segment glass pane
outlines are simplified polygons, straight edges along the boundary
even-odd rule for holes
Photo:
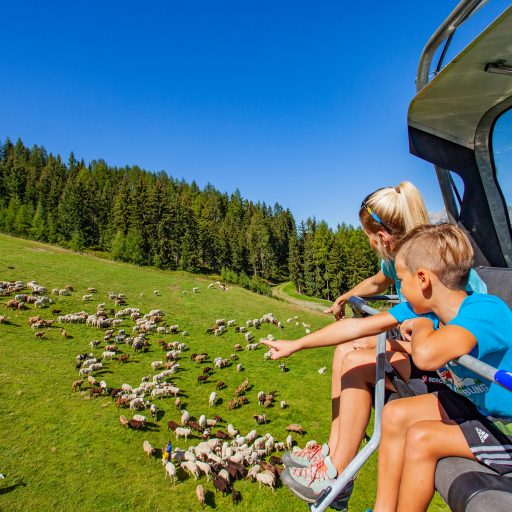
[[[492,137],[492,143],[497,180],[503,192],[508,208],[510,218],[512,219],[512,109],[509,109],[499,117],[495,125]]]

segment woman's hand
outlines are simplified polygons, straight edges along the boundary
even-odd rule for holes
[[[297,340],[293,341],[286,341],[280,340],[274,341],[264,340],[266,341],[261,341],[261,343],[268,346],[272,355],[272,360],[274,360],[290,356],[297,351],[300,350],[300,346]]]
[[[376,337],[374,336],[369,336],[371,337],[367,337],[359,339],[353,342],[353,347],[355,350],[374,349],[376,346]]]
[[[345,309],[346,299],[339,297],[333,304],[331,307],[323,311],[323,313],[328,314],[333,314],[336,320],[339,320],[345,317]]]

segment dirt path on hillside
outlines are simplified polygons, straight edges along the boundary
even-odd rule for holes
[[[283,287],[287,284],[283,283],[272,288],[272,292],[274,297],[278,298],[287,302],[304,308],[310,310],[312,310],[318,313],[322,313],[328,307],[318,303],[305,300],[297,299],[288,295],[287,293],[283,291]]]

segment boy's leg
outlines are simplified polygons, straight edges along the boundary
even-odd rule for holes
[[[382,419],[382,437],[379,449],[377,497],[375,511],[382,512],[396,511],[404,463],[407,432],[411,426],[418,422],[431,421],[441,422],[445,420],[449,421],[436,396],[432,394],[428,394],[392,401],[385,406]]]
[[[434,493],[434,479],[437,462],[443,457],[456,456],[475,460],[460,427],[456,423],[447,421],[420,421],[408,429],[405,447],[405,453],[403,471],[400,487],[397,512],[421,512],[427,510]]]
[[[375,350],[358,350],[347,353],[342,361],[340,404],[340,411],[338,424],[337,441],[335,450],[331,451],[331,460],[340,474],[358,452],[362,440],[370,417],[372,402],[372,387],[375,382]],[[408,355],[397,352],[387,353],[388,359],[401,375],[407,380],[410,372],[410,365]],[[393,389],[388,382],[387,387]]]

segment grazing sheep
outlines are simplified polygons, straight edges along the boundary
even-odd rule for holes
[[[259,483],[261,489],[262,485],[265,485],[269,487],[274,491],[275,487],[275,476],[272,472],[268,471],[264,471],[256,474],[256,479]]]
[[[211,477],[212,471],[211,467],[208,463],[198,460],[195,461],[195,462],[198,469],[202,472],[203,472],[207,479],[207,481],[209,481]]]
[[[181,423],[183,426],[187,425],[190,418],[190,414],[186,410],[182,410]]]
[[[280,408],[283,409],[287,408],[288,406],[288,405],[284,400],[280,402]]]
[[[247,479],[255,481],[257,475],[261,470],[261,466],[257,464],[250,468],[249,472],[248,470]]]
[[[180,425],[176,422],[172,420],[171,420],[169,421],[168,422],[168,430],[175,430],[175,429],[180,427]]]
[[[236,368],[237,372],[241,372],[243,369],[243,365],[241,364],[237,364]]]
[[[286,429],[289,432],[294,432],[303,435],[305,432],[304,428],[301,425],[297,424],[291,424],[287,426]]]
[[[226,386],[225,382],[224,381],[220,381],[218,382],[217,383],[216,388],[217,390],[221,390],[225,388]]]
[[[197,485],[196,490],[196,495],[199,502],[204,509],[205,503],[205,491],[202,485]]]
[[[207,424],[206,423],[206,417],[205,415],[201,415],[199,419],[199,424],[203,430],[205,428]]]
[[[176,409],[180,409],[181,407],[181,398],[177,397],[175,401],[175,405]]]
[[[233,425],[232,424],[228,424],[227,429],[228,434],[231,438],[235,438],[237,435],[239,431],[235,429]]]
[[[218,474],[219,477],[223,478],[227,482],[229,483],[231,477],[229,473],[226,469],[221,469]]]
[[[199,471],[197,466],[195,462],[191,461],[185,461],[180,464],[180,467],[186,471],[190,474],[194,476],[194,477],[196,481],[199,477]]]
[[[179,439],[179,437],[184,437],[186,441],[191,433],[191,429],[189,428],[188,428],[179,427],[175,429],[175,433],[176,439]]]
[[[72,383],[72,391],[76,391],[82,387],[84,380],[82,379],[79,380],[77,380]]]
[[[326,367],[323,367],[319,369],[318,372],[320,375],[324,375],[326,372]]]
[[[167,462],[165,465],[165,479],[168,475],[169,476],[171,483],[175,484],[177,477],[176,468],[172,462]]]
[[[286,446],[288,450],[292,450],[293,446],[293,442],[291,434],[286,437]]]
[[[216,402],[217,398],[217,394],[216,392],[212,392],[210,395],[209,400],[209,407],[214,406]]]
[[[150,409],[151,414],[153,419],[156,419],[157,415],[157,410],[158,410],[156,405],[155,404],[151,404]]]
[[[35,337],[41,339],[43,339],[45,335],[45,332],[43,331],[37,331],[39,332],[35,332]]]
[[[143,449],[145,453],[148,457],[150,457],[154,455],[155,450],[147,440],[146,439],[143,443]]]
[[[216,490],[216,492],[220,491],[224,494],[230,491],[229,483],[225,479],[218,475],[215,475],[213,479],[213,484]]]
[[[253,415],[253,417],[257,424],[266,424],[266,422],[267,420],[265,415],[263,414],[259,414],[257,415]]]

